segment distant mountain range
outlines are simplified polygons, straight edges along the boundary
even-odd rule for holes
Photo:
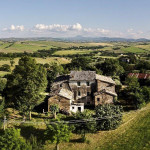
[[[150,42],[150,39],[141,38],[139,39],[133,39],[121,38],[105,37],[89,37],[78,36],[74,37],[60,38],[45,37],[41,37],[25,38],[1,38],[0,40],[7,41],[57,41],[72,42]]]

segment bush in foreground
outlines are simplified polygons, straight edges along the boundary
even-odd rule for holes
[[[96,106],[95,110],[96,112],[96,116],[101,119],[97,122],[97,130],[107,130],[116,129],[119,125],[121,123],[122,117],[122,112],[123,110],[121,106],[118,106],[110,104],[103,104],[105,105],[100,105]]]
[[[9,128],[5,130],[3,135],[0,136],[0,149],[3,150],[32,150],[32,146],[23,139],[20,135],[20,130],[18,129],[13,128]]]

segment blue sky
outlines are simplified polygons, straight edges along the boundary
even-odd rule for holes
[[[138,38],[150,38],[150,8],[150,0],[2,0],[0,3],[0,37],[34,37],[38,36],[59,37],[67,37],[79,35],[86,36],[100,36],[115,37]]]

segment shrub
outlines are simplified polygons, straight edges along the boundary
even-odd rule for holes
[[[0,67],[0,71],[4,71],[9,72],[11,71],[10,66],[7,64],[5,64]]]
[[[122,112],[123,110],[121,106],[117,106],[112,104],[103,104],[105,105],[100,105],[96,106],[95,111],[96,111],[96,115],[99,119],[99,121],[97,121],[97,130],[105,130],[116,129],[121,122],[122,118]]]
[[[20,129],[10,128],[9,128],[5,130],[3,135],[1,136],[0,137],[0,149],[3,150],[31,150],[32,148],[32,146],[23,139],[20,135]]]

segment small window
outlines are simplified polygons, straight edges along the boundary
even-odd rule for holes
[[[90,96],[90,92],[87,92],[87,96]]]
[[[97,98],[97,101],[100,101],[100,98]]]
[[[77,82],[77,85],[80,86],[80,82]]]
[[[81,96],[81,92],[79,90],[78,92],[78,96]]]
[[[74,109],[74,107],[71,108]]]
[[[90,86],[90,83],[89,82],[85,83],[88,85],[86,86]]]
[[[60,84],[60,87],[62,87],[62,84]]]

